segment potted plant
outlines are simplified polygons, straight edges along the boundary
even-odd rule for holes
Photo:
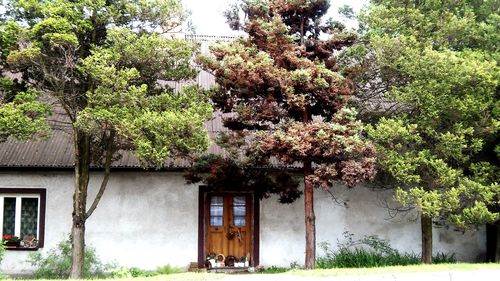
[[[19,247],[21,239],[19,237],[11,235],[3,235],[2,238],[2,244],[6,247]]]

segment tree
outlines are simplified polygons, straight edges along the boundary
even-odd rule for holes
[[[49,106],[37,100],[38,93],[33,89],[27,89],[25,85],[6,71],[6,59],[15,43],[12,38],[18,31],[17,25],[7,22],[1,22],[0,25],[0,141],[4,141],[10,136],[19,139],[24,140],[28,139],[35,134],[41,136],[46,136],[49,130],[46,119],[50,111]]]
[[[498,84],[499,75],[498,62],[500,52],[497,46],[499,11],[494,1],[375,1],[361,18],[364,24],[369,27],[365,32],[368,43],[365,58],[358,70],[362,74],[357,82],[361,97],[357,104],[365,108],[366,115],[374,124],[368,127],[368,133],[377,145],[378,163],[383,171],[391,177],[397,187],[395,191],[396,200],[405,207],[416,207],[421,216],[422,248],[422,261],[430,264],[432,260],[432,222],[436,220],[445,219],[462,229],[498,220],[500,213],[491,206],[498,206],[500,195],[498,172],[498,119],[499,115]],[[373,106],[377,99],[380,106],[375,112]]]
[[[331,21],[323,25],[321,19],[328,10],[329,0],[271,0],[267,1],[241,1],[226,13],[230,27],[246,31],[248,37],[238,39],[228,44],[219,44],[211,47],[212,56],[202,56],[197,60],[204,68],[214,74],[218,87],[211,96],[216,108],[227,114],[224,119],[224,125],[231,130],[225,138],[235,143],[245,144],[245,153],[255,165],[265,166],[274,159],[285,165],[300,161],[304,180],[305,219],[306,231],[306,248],[305,267],[310,269],[315,267],[315,218],[313,202],[314,187],[331,188],[337,180],[354,187],[359,181],[374,178],[374,147],[361,138],[362,124],[355,119],[355,111],[344,106],[352,93],[351,80],[339,73],[336,63],[336,52],[341,51],[356,39],[351,33],[343,32]],[[240,12],[247,16],[243,23],[240,19]],[[323,41],[322,34],[329,38]]]
[[[116,1],[94,0],[88,1],[47,0],[43,1],[20,0],[9,2],[3,24],[15,25],[19,31],[8,41],[14,43],[6,59],[6,69],[21,76],[23,82],[36,89],[60,106],[70,121],[73,134],[75,166],[75,190],[73,198],[72,229],[72,266],[70,278],[82,278],[85,238],[85,223],[96,208],[109,180],[112,162],[120,157],[123,151],[132,151],[145,167],[161,167],[168,158],[205,150],[208,145],[208,137],[202,123],[211,117],[212,110],[204,93],[196,86],[189,86],[177,92],[164,81],[176,81],[193,79],[197,73],[189,63],[197,47],[185,41],[167,37],[166,32],[181,25],[186,15],[179,0],[148,0],[144,1],[126,0]],[[105,172],[98,193],[87,209],[87,193],[90,175],[89,170],[91,163],[100,165]]]

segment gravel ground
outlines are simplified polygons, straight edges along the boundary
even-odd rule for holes
[[[482,269],[480,270],[473,270],[465,271],[455,270],[451,271],[429,272],[407,273],[397,273],[368,275],[345,275],[321,277],[313,276],[299,276],[292,274],[260,274],[238,275],[227,275],[221,280],[228,281],[298,281],[313,280],[318,281],[325,280],[348,281],[487,281],[500,280],[500,269]]]

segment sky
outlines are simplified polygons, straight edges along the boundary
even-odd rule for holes
[[[226,10],[234,0],[182,0],[185,8],[191,11],[191,20],[195,27],[196,28],[195,33],[201,35],[217,35],[221,36],[232,35],[236,35],[237,33],[231,30],[225,22],[225,19],[222,14],[224,10]],[[369,1],[366,0],[331,0],[331,6],[326,17],[339,18],[336,12],[338,8],[344,5],[348,5],[352,7],[356,13]]]
[[[225,22],[225,19],[222,14],[235,0],[182,0],[184,7],[191,11],[191,20],[196,29],[194,33],[202,35],[214,35],[225,36],[238,35],[235,31],[231,30]],[[338,8],[344,5],[348,5],[352,7],[356,13],[369,1],[367,0],[331,0],[331,6],[326,17],[331,17],[338,20],[338,16],[336,12]],[[6,0],[0,0],[0,12],[3,11],[2,3]]]

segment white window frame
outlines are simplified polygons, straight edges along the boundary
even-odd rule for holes
[[[0,186],[0,236],[0,241],[3,234],[3,222],[4,198],[16,198],[16,209],[14,231],[14,236],[17,236],[22,239],[25,237],[20,237],[21,225],[21,202],[22,198],[37,198],[38,202],[37,223],[36,227],[37,231],[36,236],[36,247],[27,247],[5,248],[8,250],[19,250],[36,251],[36,250],[44,247],[46,214],[47,194],[47,189],[43,187],[30,187],[8,186]]]
[[[14,233],[13,235],[22,239],[25,237],[21,237],[21,206],[23,198],[34,198],[38,199],[37,214],[36,236],[37,240],[39,236],[40,218],[40,212],[41,198],[40,194],[33,194],[25,193],[27,194],[17,193],[1,193],[0,196],[0,237],[4,236],[3,232],[4,204],[4,198],[16,198],[15,213],[15,218]]]

